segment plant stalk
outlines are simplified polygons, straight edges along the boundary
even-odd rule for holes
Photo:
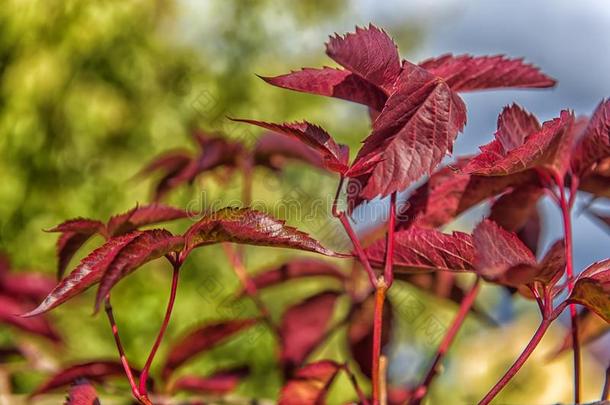
[[[124,350],[118,331],[118,327],[114,317],[109,295],[107,295],[105,301],[105,311],[109,320],[117,349],[119,353],[121,363],[123,367],[131,388],[133,397],[143,405],[152,405],[152,403],[145,395],[141,395],[140,393]]]
[[[178,286],[180,265],[179,262],[173,262],[172,284],[171,287],[170,294],[164,318],[161,326],[155,341],[140,375],[139,384],[139,392],[143,395],[147,395],[147,387],[146,385],[152,363],[165,334],[170,320],[175,301]]]
[[[383,319],[383,310],[387,287],[383,276],[380,276],[376,282],[374,314],[372,364],[373,405],[379,405],[381,394],[381,378],[382,380],[380,364],[381,348],[381,343]]]
[[[430,385],[437,374],[440,363],[448,351],[457,334],[464,322],[477,296],[480,286],[480,279],[478,276],[474,283],[461,302],[459,309],[450,327],[447,331],[437,350],[436,355],[425,377],[415,391],[413,397],[410,402],[410,405],[418,405],[428,392]]]
[[[565,189],[563,182],[559,182],[560,179],[557,180],[560,191],[560,206],[563,220],[566,255],[566,271],[568,286],[568,293],[571,293],[574,284],[573,279],[573,249],[571,220],[571,204],[574,201],[571,194],[570,201],[566,198]],[[574,403],[580,404],[581,379],[581,353],[579,339],[579,331],[578,318],[575,304],[570,304],[571,330],[573,346],[574,391]]]
[[[551,323],[550,319],[543,318],[538,328],[528,344],[517,359],[504,375],[485,396],[479,403],[478,405],[488,405],[516,374],[527,360],[540,342]]]
[[[392,285],[393,281],[393,268],[394,246],[394,234],[395,230],[396,210],[396,192],[391,194],[389,213],[388,228],[386,238],[386,252],[384,272],[384,277],[388,288]]]

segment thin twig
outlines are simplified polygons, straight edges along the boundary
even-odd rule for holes
[[[179,279],[180,263],[172,261],[173,268],[171,290],[163,321],[157,336],[144,366],[140,375],[139,384],[139,392],[144,395],[147,395],[147,381],[151,366],[168,326],[171,316],[175,301]]]
[[[396,192],[391,194],[389,212],[389,217],[387,234],[386,239],[386,252],[384,272],[384,277],[388,288],[392,286],[393,280],[393,267],[394,245],[394,233],[395,229],[396,209]]]
[[[354,374],[349,367],[347,363],[344,363],[342,367],[348,376],[351,382],[353,387],[357,394],[362,405],[369,405],[369,402],[365,395],[361,389]]]
[[[381,355],[379,359],[379,373],[380,397],[379,399],[380,405],[387,405],[387,371],[388,363],[386,355]]]
[[[377,283],[377,279],[374,271],[371,266],[365,251],[362,247],[358,238],[350,224],[349,220],[344,212],[338,213],[338,217],[341,222],[353,245],[357,255],[360,261],[364,267],[368,275],[371,286],[375,286]]]
[[[373,405],[378,405],[382,394],[381,391],[381,370],[379,361],[381,354],[381,344],[383,320],[383,310],[387,286],[382,275],[376,282],[374,317],[373,343],[372,356],[372,374],[373,396]]]

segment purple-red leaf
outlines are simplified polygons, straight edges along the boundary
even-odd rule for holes
[[[371,24],[365,28],[356,27],[355,33],[348,33],[343,36],[336,35],[330,39],[326,45],[326,51],[327,55],[348,70],[356,74],[389,93],[392,89],[394,83],[401,71],[400,61],[397,46],[387,33]]]
[[[185,236],[187,248],[181,253],[184,257],[195,247],[222,242],[228,242],[264,246],[288,248],[318,253],[329,256],[338,256],[338,254],[327,249],[308,235],[292,227],[286,226],[284,221],[278,220],[262,212],[246,208],[235,208],[227,207],[206,215],[186,232]]]
[[[585,130],[583,135],[579,138],[578,142],[573,152],[572,160],[571,164],[573,172],[578,176],[582,176],[595,163],[606,157],[610,157],[610,100],[602,100],[596,109]]]
[[[313,259],[295,259],[276,267],[261,272],[251,277],[251,280],[258,289],[269,287],[291,280],[307,277],[324,276],[331,277],[343,281],[346,277],[344,273],[340,271],[337,267],[325,261]]]
[[[383,110],[374,122],[372,133],[365,139],[364,143],[347,175],[353,178],[351,182],[360,182],[361,191],[357,196],[369,200],[379,195],[386,196],[394,192],[403,190],[423,175],[431,173],[440,162],[447,152],[451,152],[454,140],[466,123],[466,109],[464,103],[445,83],[418,66],[405,62],[401,75],[398,79],[395,90],[389,98]]]
[[[578,337],[579,344],[584,345],[594,341],[609,332],[610,332],[610,324],[601,318],[595,313],[586,308],[578,313]],[[556,357],[562,353],[573,348],[573,341],[572,332],[568,331],[565,335],[564,339],[560,347],[553,353],[552,358]]]
[[[188,213],[181,209],[157,203],[147,205],[137,206],[122,214],[116,215],[110,218],[106,226],[106,232],[110,237],[131,232],[143,226],[151,225],[183,218],[187,217]]]
[[[470,161],[464,170],[468,173],[489,176],[507,175],[533,169],[543,169],[562,178],[569,165],[570,154],[574,136],[573,126],[574,122],[573,114],[562,110],[560,117],[544,123],[539,131],[531,133],[523,139],[523,143],[515,147],[515,142],[521,136],[503,136],[505,132],[499,129],[496,133],[496,139],[490,143],[481,147],[481,153]],[[514,105],[504,109],[499,118],[499,124],[504,121],[504,116],[522,114],[521,120],[527,120],[528,114],[518,106]],[[519,132],[523,129],[519,127]]]
[[[284,313],[280,327],[281,345],[280,363],[282,364],[286,376],[292,375],[293,371],[301,365],[312,351],[322,342],[332,316],[339,293],[334,291],[328,291],[317,294],[290,308]]]
[[[37,315],[48,311],[56,307],[71,298],[81,293],[93,285],[100,281],[104,273],[107,268],[122,249],[139,236],[142,232],[136,231],[129,234],[116,237],[109,240],[103,245],[91,253],[81,261],[79,265],[54,288],[37,308],[23,315],[27,317]]]
[[[444,79],[454,91],[467,91],[500,88],[540,88],[551,87],[555,85],[555,80],[540,72],[539,68],[523,62],[523,58],[509,59],[502,55],[490,56],[453,55],[448,54],[424,61],[418,65],[435,75]]]
[[[181,151],[175,151],[167,152],[157,157],[139,172],[138,177],[147,176],[156,171],[160,171],[164,174],[157,183],[155,187],[154,197],[155,201],[158,201],[176,186],[176,181],[174,179],[178,178],[183,171],[191,164],[193,158],[189,152],[180,150]]]
[[[281,391],[278,405],[325,404],[325,398],[329,388],[338,373],[343,367],[339,364],[329,360],[323,360],[309,364],[298,370],[295,374],[284,386]]]
[[[173,391],[184,391],[210,395],[223,395],[233,391],[244,378],[248,376],[249,372],[249,367],[239,367],[239,368],[217,371],[213,375],[205,377],[192,375],[180,376],[171,386]]]
[[[45,393],[69,385],[78,380],[83,378],[100,383],[111,377],[123,376],[124,372],[122,364],[117,361],[95,361],[72,365],[57,372],[41,385],[30,395],[31,397]],[[137,370],[132,370],[137,374]]]
[[[544,194],[544,190],[540,187],[536,185],[529,184],[524,186],[516,188],[498,198],[492,205],[489,219],[495,222],[500,226],[505,229],[512,232],[517,232],[524,228],[528,221],[537,209],[537,203]]]
[[[234,119],[234,121],[243,122],[262,127],[274,132],[289,136],[295,138],[317,151],[323,160],[325,166],[328,170],[337,172],[342,174],[346,172],[348,168],[349,151],[346,145],[338,145],[330,135],[322,128],[305,121],[301,122],[288,123],[278,124],[252,120],[240,119]]]
[[[374,296],[367,297],[367,299],[353,307],[349,317],[349,323],[347,331],[347,339],[351,355],[359,366],[362,373],[369,378],[372,378],[372,354],[373,346],[374,301]],[[389,342],[393,321],[393,310],[389,301],[384,305],[381,341],[382,348]]]
[[[531,284],[535,281],[550,285],[556,283],[563,273],[566,261],[564,241],[560,240],[553,244],[541,262],[537,262],[533,253],[518,237],[515,233],[507,231],[490,220],[484,220],[475,229],[473,233],[473,239],[475,247],[475,270],[486,279],[506,286],[517,287]]]
[[[52,290],[56,283],[53,278],[40,273],[30,272],[20,272],[16,273],[8,273],[4,274],[0,273],[0,291],[22,301],[31,301],[38,302],[44,298]]]
[[[256,165],[266,167],[275,171],[281,171],[288,161],[294,161],[306,163],[317,168],[324,169],[324,162],[320,155],[303,143],[291,137],[288,137],[272,132],[262,135],[257,141],[253,153]]]
[[[184,247],[184,240],[182,236],[174,236],[168,231],[160,229],[139,232],[139,235],[123,246],[106,268],[100,281],[100,285],[97,292],[95,306],[96,312],[102,302],[115,284],[123,278],[144,264],[172,252],[179,252]]]
[[[449,235],[433,229],[412,227],[394,234],[394,241],[395,245],[393,262],[395,272],[413,272],[442,271],[461,272],[473,270],[474,253],[472,239],[470,235],[460,232],[454,232]],[[375,266],[382,266],[385,258],[385,239],[380,239],[366,249],[368,257]]]
[[[45,317],[33,318],[24,318],[19,315],[25,312],[32,307],[25,306],[25,305],[14,297],[3,294],[0,293],[0,324],[4,323],[12,325],[23,331],[50,339],[51,341],[58,342],[62,340],[50,322]]]
[[[383,90],[353,73],[347,70],[324,67],[320,69],[308,68],[275,77],[261,77],[267,82],[278,87],[289,89],[301,92],[333,97],[342,99],[366,105],[377,111],[381,111],[387,99],[387,97]]]
[[[180,339],[170,350],[163,368],[162,373],[163,378],[167,380],[176,369],[188,360],[195,356],[211,349],[225,341],[237,333],[254,325],[258,321],[255,319],[244,319],[242,320],[234,320],[206,325],[196,329]]]
[[[449,223],[462,213],[479,203],[491,197],[502,193],[511,187],[516,187],[526,184],[538,184],[536,173],[532,171],[524,172],[508,176],[497,176],[493,177],[479,176],[465,174],[461,170],[467,163],[468,159],[460,159],[455,163],[444,167],[432,174],[426,183],[417,188],[410,197],[404,207],[401,208],[398,218],[397,228],[401,229],[413,226],[435,228]]]
[[[100,405],[100,402],[97,396],[97,393],[95,389],[86,379],[82,379],[75,382],[72,386],[69,391],[68,396],[64,405]]]
[[[581,273],[578,276],[568,300],[571,302],[580,304],[585,306],[597,314],[607,322],[610,323],[610,258],[591,265]]]

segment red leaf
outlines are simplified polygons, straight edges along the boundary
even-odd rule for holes
[[[594,263],[578,275],[572,291],[569,298],[570,302],[581,304],[597,314],[608,323],[610,323],[610,258],[602,261]]]
[[[260,166],[263,166],[278,171],[282,170],[287,161],[294,160],[302,162],[318,168],[324,169],[324,163],[320,155],[307,146],[293,138],[289,138],[285,136],[274,133],[267,133],[258,139],[253,151],[255,163]]]
[[[31,317],[48,311],[56,307],[71,298],[81,293],[96,283],[100,281],[106,269],[122,249],[139,236],[142,232],[136,231],[129,234],[116,237],[109,240],[102,246],[95,250],[82,260],[79,265],[54,288],[37,308],[23,315],[25,317]]]
[[[131,232],[143,226],[151,225],[183,218],[187,217],[188,213],[181,209],[157,203],[147,205],[137,206],[122,214],[116,215],[110,218],[106,226],[107,233],[110,237]]]
[[[401,66],[397,47],[393,40],[382,30],[370,24],[367,28],[356,27],[355,33],[347,33],[342,37],[338,35],[332,36],[326,46],[326,54],[348,70],[356,74],[389,93],[392,89],[393,84],[400,74]]]
[[[94,387],[86,380],[79,380],[74,383],[70,389],[65,405],[100,405],[100,402],[97,396],[97,393]]]
[[[285,405],[323,404],[329,388],[342,366],[332,361],[327,360],[324,360],[309,364],[298,370],[295,374],[284,386],[281,391],[278,405]]]
[[[238,385],[249,373],[249,367],[240,367],[232,369],[217,371],[212,376],[205,377],[190,375],[179,377],[172,385],[172,391],[185,391],[203,394],[222,395],[234,391]]]
[[[374,297],[370,296],[363,302],[353,306],[349,318],[349,323],[347,333],[348,345],[352,356],[359,366],[362,373],[370,379],[372,376],[372,359],[371,355],[373,348]],[[393,311],[391,305],[388,300],[384,306],[382,329],[382,338],[381,345],[382,349],[389,341],[393,322]]]
[[[184,257],[195,247],[222,242],[229,242],[263,246],[290,248],[323,254],[329,256],[338,256],[338,254],[326,249],[318,242],[306,234],[292,227],[286,226],[284,221],[278,220],[262,212],[246,208],[234,208],[228,207],[209,214],[189,228],[185,235],[187,248],[180,254]]]
[[[481,147],[481,153],[470,161],[464,170],[469,173],[491,176],[507,175],[535,168],[544,169],[563,178],[569,164],[569,156],[572,146],[574,134],[572,128],[574,121],[573,114],[562,110],[560,117],[544,123],[540,131],[532,133],[524,139],[524,143],[512,149],[507,149],[506,145],[514,146],[514,141],[519,138],[513,135],[509,144],[501,131],[496,132],[496,139],[490,143]],[[520,111],[522,115],[527,115],[525,111],[514,105],[504,109],[498,121],[503,121],[503,116]]]
[[[346,277],[336,266],[324,261],[313,259],[295,259],[276,267],[263,271],[251,277],[251,280],[258,289],[260,289],[276,285],[287,281],[305,277],[320,276],[326,276],[335,278],[343,281]]]
[[[423,61],[419,65],[435,75],[444,79],[454,91],[467,91],[498,88],[538,88],[551,87],[556,84],[555,80],[540,72],[539,68],[523,62],[523,58],[509,59],[502,55],[490,56],[481,56],[461,55],[455,56],[447,54],[439,57]]]
[[[565,248],[563,240],[556,242],[549,250],[542,261],[537,263],[534,255],[515,234],[500,227],[494,222],[490,220],[484,220],[474,229],[473,236],[475,248],[475,268],[478,273],[488,280],[512,287],[517,287],[539,281],[545,284],[553,285],[563,273],[565,266]]]
[[[379,195],[384,196],[404,189],[425,174],[429,174],[440,162],[447,152],[451,152],[454,139],[466,123],[466,112],[464,103],[446,84],[415,65],[405,62],[394,92],[389,98],[383,110],[373,125],[373,130],[364,143],[347,175],[360,182],[361,191],[359,197],[369,200]]]
[[[321,156],[327,169],[333,171],[343,174],[347,171],[348,167],[349,151],[346,145],[338,145],[330,135],[325,130],[318,126],[309,123],[305,121],[301,122],[278,124],[252,120],[240,119],[233,119],[234,121],[243,122],[262,127],[274,132],[289,136],[295,138],[317,151]]]
[[[454,163],[442,168],[431,175],[428,181],[415,190],[404,207],[401,208],[398,217],[397,229],[403,229],[412,226],[435,228],[446,224],[450,222],[463,212],[489,198],[502,193],[511,187],[519,186],[523,184],[538,183],[536,173],[530,171],[507,176],[490,177],[469,175],[460,171],[467,163],[468,159],[461,159]]]
[[[254,325],[258,321],[255,319],[244,319],[242,320],[234,320],[205,325],[192,331],[177,341],[170,350],[161,373],[163,377],[166,381],[176,369],[188,360],[197,355],[210,350],[228,339],[237,333]]]
[[[513,267],[521,265],[536,265],[536,258],[532,253],[518,238],[515,234],[507,231],[500,227],[494,222],[490,220],[484,220],[475,229],[473,233],[473,240],[475,248],[475,268],[478,273],[488,278],[493,278],[498,277]]]
[[[182,236],[174,236],[168,231],[160,229],[139,232],[138,236],[123,246],[104,270],[96,296],[95,308],[96,312],[103,301],[114,285],[126,276],[149,261],[159,258],[171,252],[179,252],[184,247],[184,240]]]
[[[610,156],[610,100],[602,100],[596,109],[583,134],[578,141],[574,151],[571,164],[574,174],[580,177],[595,163],[602,159]]]
[[[33,318],[24,318],[19,315],[26,312],[29,308],[15,298],[4,294],[0,294],[0,324],[3,323],[9,324],[23,331],[50,339],[51,341],[58,342],[62,340],[55,329],[45,317]]]
[[[100,383],[111,377],[123,376],[124,372],[122,364],[117,361],[94,361],[92,362],[82,363],[73,365],[58,371],[36,389],[30,396],[31,397],[45,393],[69,385],[78,380],[83,378]],[[137,370],[132,370],[137,374]]]
[[[140,177],[148,175],[156,171],[162,171],[163,173],[161,178],[157,183],[155,187],[154,199],[156,201],[160,200],[163,196],[176,187],[176,182],[174,179],[179,177],[182,172],[191,164],[193,158],[189,152],[183,151],[175,151],[165,153],[156,158],[143,169],[142,169],[138,175]]]
[[[328,67],[324,67],[320,69],[310,68],[304,68],[299,71],[294,71],[288,74],[274,77],[260,77],[265,81],[275,86],[301,92],[333,97],[342,99],[366,105],[377,111],[381,111],[386,101],[387,97],[383,90],[363,79],[358,75],[346,70],[338,69]]]
[[[537,203],[544,194],[544,190],[536,185],[526,185],[514,189],[498,198],[492,205],[489,219],[494,221],[501,227],[512,232],[516,232],[524,228],[528,221],[534,214],[537,208]]]
[[[474,254],[472,236],[461,232],[453,232],[453,234],[446,234],[436,230],[412,227],[394,234],[394,241],[395,245],[393,262],[395,272],[449,271],[456,272],[473,271]],[[368,256],[374,266],[383,266],[385,255],[385,239],[380,239],[366,249]]]
[[[0,291],[21,301],[33,301],[37,302],[41,300],[52,290],[56,283],[52,278],[39,273],[29,272],[12,273],[2,274],[0,271]]]
[[[322,342],[332,316],[339,293],[334,291],[326,291],[313,296],[290,308],[284,313],[280,327],[281,345],[280,361],[284,369],[284,374],[288,376],[292,375],[294,369],[299,367],[311,353]]]
[[[62,232],[57,242],[57,253],[58,259],[57,278],[61,279],[70,261],[78,249],[92,236],[97,233],[103,233],[105,228],[103,223],[96,220],[81,218],[77,218],[66,221],[59,225],[49,230],[49,232]]]

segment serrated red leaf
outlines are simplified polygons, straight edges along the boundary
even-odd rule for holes
[[[36,396],[69,385],[78,380],[83,378],[100,383],[105,381],[110,377],[118,377],[124,375],[124,369],[121,363],[117,361],[95,361],[83,363],[75,364],[58,371],[33,391],[30,395],[30,397]],[[136,375],[140,373],[136,370],[132,370]]]
[[[282,388],[278,404],[279,405],[324,404],[326,395],[330,386],[340,370],[342,366],[335,362],[327,360],[324,360],[309,364],[298,370],[295,374]]]
[[[338,145],[334,140],[323,128],[305,121],[299,122],[278,124],[246,119],[232,119],[235,121],[247,123],[261,127],[277,133],[289,136],[302,142],[319,153],[323,161],[326,168],[331,171],[337,172],[342,174],[346,172],[348,168],[349,151],[346,145]]]
[[[103,223],[97,220],[82,218],[76,218],[64,222],[49,230],[49,232],[62,232],[57,242],[57,253],[58,259],[57,278],[61,279],[71,259],[79,248],[96,233],[103,233],[105,228]]]
[[[129,234],[116,237],[109,240],[103,245],[95,250],[87,256],[83,258],[79,265],[54,288],[37,308],[23,315],[25,317],[31,317],[48,311],[54,308],[84,291],[101,280],[103,273],[122,249],[141,234],[138,230]]]
[[[101,231],[104,227],[104,225],[101,221],[85,218],[75,218],[66,221],[48,230],[47,232],[74,232],[86,234],[94,234]]]
[[[475,247],[475,271],[486,279],[506,286],[517,287],[524,285],[529,285],[536,281],[552,285],[561,277],[565,268],[565,248],[563,240],[557,241],[549,250],[541,262],[537,262],[533,253],[518,237],[515,233],[507,231],[491,220],[486,219],[477,226],[472,234]]]
[[[579,177],[589,170],[593,164],[605,158],[610,157],[610,100],[602,100],[596,109],[594,113],[582,135],[579,139],[573,152],[571,164],[573,173]]]
[[[249,367],[239,367],[239,368],[217,371],[210,376],[205,377],[192,375],[181,376],[171,385],[172,392],[179,391],[184,391],[203,394],[222,395],[232,392],[249,373]]]
[[[478,273],[487,278],[491,279],[500,276],[511,268],[522,265],[529,265],[534,266],[536,263],[536,258],[532,253],[518,238],[515,234],[500,227],[494,222],[490,220],[484,220],[477,226],[473,232],[473,241],[475,248],[475,258],[474,265]]]
[[[517,232],[524,228],[528,221],[537,209],[537,203],[544,194],[544,189],[536,185],[529,184],[521,187],[515,188],[499,197],[492,205],[489,219],[495,222],[501,227],[512,232]]]
[[[293,161],[302,162],[324,170],[324,163],[320,155],[304,144],[296,139],[287,137],[276,133],[266,133],[259,138],[256,143],[253,152],[255,165],[265,167],[275,171],[281,171],[288,161]]]
[[[35,318],[24,318],[19,315],[31,308],[24,304],[14,297],[0,293],[0,324],[9,324],[23,331],[46,338],[54,342],[60,342],[61,338],[56,330],[47,318],[43,317]]]
[[[188,360],[204,352],[208,351],[227,340],[237,333],[246,329],[256,324],[257,319],[245,319],[241,320],[233,320],[205,325],[195,329],[181,338],[174,344],[170,350],[162,370],[162,376],[166,381],[174,371]]]
[[[100,280],[95,303],[95,310],[97,311],[103,301],[114,285],[126,276],[144,264],[172,252],[177,252],[181,251],[184,245],[184,238],[181,236],[174,236],[168,231],[160,229],[141,231],[138,236],[127,243],[121,249],[114,257],[111,263],[106,267]]]
[[[455,219],[458,215],[493,196],[501,194],[510,188],[528,184],[538,184],[537,174],[531,171],[519,173],[508,176],[497,176],[493,177],[479,176],[465,174],[460,170],[467,164],[468,160],[463,158],[442,168],[431,175],[427,182],[416,189],[401,209],[397,223],[397,229],[405,229],[411,226],[434,228],[445,225]]]
[[[280,360],[286,376],[291,376],[296,368],[300,366],[317,346],[321,343],[333,314],[336,301],[340,294],[335,291],[327,291],[315,295],[298,304],[291,307],[284,313],[280,327],[281,347]]]
[[[470,235],[460,232],[454,232],[449,235],[433,229],[411,227],[411,228],[394,233],[394,255],[393,260],[395,272],[419,272],[440,271],[463,272],[473,270],[474,253],[472,239]],[[380,239],[366,249],[367,254],[372,264],[378,267],[383,266],[385,255],[386,244],[385,239]]]
[[[374,300],[374,296],[371,296],[362,302],[353,306],[349,317],[349,321],[347,331],[347,337],[348,345],[351,355],[359,366],[361,372],[370,379],[372,376],[372,356],[373,348]],[[391,303],[388,300],[384,306],[383,313],[381,339],[381,345],[382,349],[389,341],[393,322],[393,311]]]
[[[555,86],[556,81],[541,72],[539,68],[523,62],[522,58],[510,59],[502,55],[490,56],[453,55],[448,54],[423,61],[419,65],[447,82],[454,91],[468,91],[501,88],[542,88]]]
[[[304,68],[301,70],[274,77],[260,77],[265,81],[275,86],[296,91],[313,94],[338,98],[366,105],[377,111],[381,111],[387,99],[387,96],[382,89],[367,81],[355,74],[347,70],[324,67],[320,69],[312,68]]]
[[[571,302],[583,305],[597,314],[608,323],[610,323],[610,258],[591,265],[581,273],[577,277],[572,291],[568,300]]]
[[[467,173],[490,176],[508,175],[536,168],[545,170],[562,178],[568,167],[574,136],[573,128],[574,118],[573,114],[562,110],[560,117],[545,122],[540,130],[529,135],[524,139],[524,143],[514,148],[514,141],[518,137],[511,137],[510,145],[512,149],[505,148],[506,138],[498,137],[503,132],[496,132],[496,139],[490,143],[481,147],[481,153],[472,159],[464,169]],[[504,108],[498,122],[502,121],[502,116],[513,113],[517,108],[523,115],[528,113],[516,106]]]
[[[157,203],[147,205],[137,206],[124,213],[111,217],[106,226],[106,232],[111,237],[130,232],[144,226],[151,225],[183,218],[187,217],[188,213],[181,209]]]
[[[395,90],[389,98],[383,110],[373,124],[373,131],[366,139],[347,175],[360,183],[359,197],[369,200],[379,195],[386,196],[394,192],[403,190],[423,175],[431,173],[440,162],[447,152],[451,152],[453,143],[458,132],[462,130],[466,122],[466,111],[464,103],[444,82],[439,80],[423,69],[409,63],[405,62]]]
[[[328,262],[314,259],[299,259],[297,258],[281,265],[277,267],[273,267],[258,273],[250,278],[250,279],[258,289],[261,289],[279,284],[288,281],[308,277],[322,276],[334,278],[340,280],[346,280],[346,275],[335,266]]]
[[[228,242],[263,246],[289,248],[318,253],[329,256],[338,256],[338,254],[327,249],[308,235],[292,227],[286,226],[284,221],[275,219],[265,213],[247,208],[235,208],[227,207],[207,215],[188,229],[185,234],[186,248],[182,253],[183,258],[195,247],[223,242]]]
[[[348,70],[358,75],[373,84],[383,89],[388,93],[392,91],[393,84],[400,74],[401,66],[397,46],[386,32],[370,24],[367,28],[356,27],[355,33],[348,33],[343,36],[336,35],[331,37],[326,45],[326,51],[327,55]]]

